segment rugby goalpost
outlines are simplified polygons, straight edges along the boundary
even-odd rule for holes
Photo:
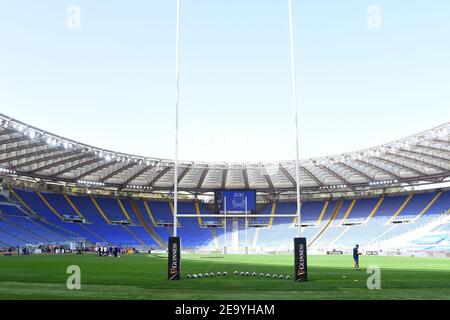
[[[178,234],[178,218],[198,218],[198,214],[178,214],[178,169],[179,165],[178,154],[178,148],[180,87],[181,48],[180,44],[181,26],[181,0],[176,0],[176,65],[175,72],[176,82],[175,105],[175,141],[174,174],[173,178],[174,184],[173,235],[168,242],[168,280],[177,280],[181,279],[181,240]],[[298,235],[294,239],[294,261],[295,273],[294,280],[298,282],[307,281],[307,269],[306,238],[301,237],[301,200],[299,164],[299,138],[298,115],[296,84],[295,47],[295,39],[293,25],[292,0],[288,0],[289,32],[290,38],[292,99],[294,112],[296,155],[295,165],[296,173],[296,188],[297,214],[277,214],[276,218],[297,218],[298,230]],[[227,219],[232,218],[245,218],[245,253],[248,254],[248,218],[272,217],[272,214],[248,214],[247,205],[247,196],[245,199],[245,214],[235,213],[227,214],[226,201],[226,197],[224,198],[224,214],[201,214],[201,217],[211,217],[224,219],[224,245],[223,252],[227,255]]]

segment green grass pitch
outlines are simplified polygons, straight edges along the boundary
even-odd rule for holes
[[[83,255],[0,256],[0,299],[271,299],[450,299],[450,259],[439,259],[404,257],[361,256],[361,272],[353,270],[351,256],[308,256],[309,281],[304,283],[296,283],[292,280],[284,280],[260,278],[259,273],[281,274],[293,276],[293,257],[289,255],[202,255],[186,254],[182,255],[182,272],[184,279],[180,281],[167,281],[167,256],[154,254],[126,255],[119,258],[101,257],[87,254]],[[69,265],[78,265],[81,269],[81,290],[67,290],[66,285],[67,275],[66,270]],[[366,285],[367,277],[366,268],[372,264],[381,267],[381,290],[369,290]],[[203,279],[185,279],[188,273],[222,272],[227,270],[228,276]],[[258,277],[235,276],[233,271],[256,272]]]

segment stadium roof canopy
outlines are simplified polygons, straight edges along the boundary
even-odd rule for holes
[[[74,141],[54,134],[0,114],[0,174],[9,176],[33,178],[42,181],[60,182],[97,188],[116,188],[120,190],[141,191],[170,191],[173,187],[173,168],[174,164],[172,160],[134,155],[108,150]],[[363,150],[335,155],[301,160],[300,167],[300,185],[303,191],[317,192],[335,190],[352,190],[377,188],[397,185],[441,182],[450,176],[450,122],[400,140]],[[265,192],[276,193],[295,190],[295,161],[285,161],[254,163],[229,163],[180,161],[179,180],[179,190],[198,193],[208,192],[218,189],[234,189],[247,188]]]

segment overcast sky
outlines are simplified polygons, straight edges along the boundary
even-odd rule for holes
[[[100,147],[147,156],[172,158],[174,153],[175,35],[175,1],[50,0],[42,1],[26,0],[0,1],[0,112],[57,134]],[[326,0],[293,0],[297,51],[301,157],[305,158],[356,150],[395,140],[450,120],[450,1],[446,0],[381,0],[377,1],[351,0],[334,1]],[[223,161],[249,161],[294,159],[294,127],[290,83],[290,61],[287,0],[182,0],[182,69],[180,119],[180,158],[188,160]],[[77,8],[80,12],[78,29]]]

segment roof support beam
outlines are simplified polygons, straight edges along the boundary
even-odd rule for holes
[[[349,182],[343,177],[336,172],[327,167],[328,166],[323,165],[319,165],[319,167],[326,171],[335,177],[343,183],[348,186],[351,186],[351,183]]]
[[[35,143],[30,143],[26,145],[18,146],[9,148],[2,150],[0,150],[0,155],[2,154],[6,154],[11,153],[18,152],[29,149],[40,147],[47,144],[44,142],[39,142]]]
[[[364,177],[367,181],[371,181],[374,179],[372,178],[363,172],[343,162],[336,163],[350,170],[359,175]]]
[[[113,165],[117,163],[118,162],[111,161],[103,164],[85,172],[85,173],[78,175],[80,176],[75,177],[75,180],[79,180],[91,175]]]
[[[440,171],[444,171],[449,172],[448,169],[442,167],[434,164],[416,159],[410,156],[403,155],[391,153],[389,152],[386,154],[389,154],[396,157],[420,164],[420,165],[430,167],[436,170]],[[404,150],[401,151],[404,152],[408,152],[410,151]],[[417,154],[416,152],[412,152],[410,153]],[[419,153],[419,155],[423,156],[424,155]],[[448,158],[447,161],[449,161]]]
[[[419,176],[424,176],[424,173],[421,172],[412,168],[406,166],[398,163],[394,161],[388,159],[377,157],[376,158],[375,156],[371,158],[377,159],[382,161],[387,162],[398,167],[400,167],[404,169],[408,170],[414,173]]]
[[[150,187],[154,187],[152,186],[163,176],[172,168],[170,167],[169,166],[165,168],[158,173],[149,184],[148,186]]]
[[[208,167],[204,168],[204,169],[197,185],[196,190],[201,190],[203,183],[209,171],[209,168]]]
[[[383,168],[373,164],[366,161],[360,160],[355,160],[353,161],[358,162],[366,166],[368,166],[374,169],[382,172],[390,176],[396,180],[397,180],[399,181],[403,179],[394,173],[387,170]]]
[[[416,144],[418,145],[414,145],[414,149],[415,148],[427,149],[431,151],[435,151],[449,154],[450,156],[450,150],[445,149],[432,146],[427,146],[420,144]]]
[[[70,166],[53,174],[54,175],[50,176],[54,178],[60,176],[68,172],[93,164],[98,162],[101,161],[101,158],[96,158]]]
[[[104,182],[113,177],[130,168],[136,165],[137,164],[134,162],[128,163],[127,164],[119,168],[118,169],[113,171],[100,179],[100,183],[101,182],[105,183]]]
[[[11,144],[29,140],[29,138],[25,136],[19,136],[21,137],[12,138],[8,140],[4,140],[0,142],[3,144]]]
[[[151,166],[145,165],[144,167],[139,170],[129,178],[123,182],[122,187],[122,188],[126,188],[127,186],[128,185],[151,168],[153,167]]]
[[[14,166],[14,169],[16,169],[29,166],[43,162],[51,161],[52,160],[65,158],[79,153],[79,151],[73,150],[75,151],[67,152],[59,152],[50,156],[46,156],[42,158],[33,160]]]
[[[228,170],[228,168],[224,168],[223,171],[222,177],[221,188],[224,189],[225,189],[226,185],[226,182],[229,168]]]
[[[249,189],[249,185],[248,172],[246,167],[242,169],[242,171],[244,179],[245,189]]]
[[[52,153],[58,150],[43,149],[45,150],[35,151],[37,152],[35,152],[18,155],[3,159],[4,160],[0,160],[0,163],[4,163],[6,162],[11,163],[11,162],[20,160],[24,158],[32,157],[36,157],[41,155],[43,154]]]
[[[436,155],[428,153],[421,151],[417,151],[417,149],[413,150],[409,150],[401,149],[399,151],[407,153],[410,153],[426,157],[434,159],[439,160],[446,162],[450,162],[450,158],[443,157],[440,155]],[[450,155],[450,150],[449,153]]]
[[[285,167],[284,168],[281,164],[280,166],[280,169],[283,173],[288,179],[291,183],[293,187],[296,187],[296,182],[295,180]]]
[[[306,174],[307,175],[316,182],[316,184],[320,187],[324,186],[324,184],[320,181],[321,180],[317,177],[309,170],[304,166],[300,166],[300,170],[301,168]]]
[[[271,178],[268,172],[265,167],[262,167],[263,171],[264,169],[264,173],[263,175],[266,181],[269,186],[270,189],[274,189],[274,186]]]
[[[439,143],[445,145],[450,146],[450,141],[443,140],[439,139],[427,139],[427,140],[435,143]]]
[[[86,154],[82,154],[72,158],[70,156],[69,158],[60,160],[61,161],[54,162],[50,164],[39,167],[29,172],[29,173],[34,174],[38,172],[43,171],[49,169],[53,167],[56,167],[63,164],[71,162],[75,162],[83,159],[89,157],[93,156],[92,155]]]
[[[178,183],[180,183],[185,176],[191,169],[191,167],[186,167],[181,173],[178,177],[177,182]]]
[[[16,132],[10,129],[6,128],[1,131],[0,132],[0,136],[1,136],[9,135],[14,133]]]

